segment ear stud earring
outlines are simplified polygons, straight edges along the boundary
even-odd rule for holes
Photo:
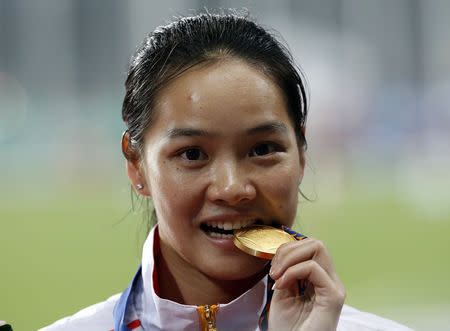
[[[144,187],[144,185],[139,183],[139,184],[136,185],[136,187],[138,190],[142,190]]]

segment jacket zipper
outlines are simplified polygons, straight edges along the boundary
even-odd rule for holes
[[[216,313],[218,309],[218,305],[202,305],[204,306],[199,306],[198,305],[197,310],[200,316],[201,331],[217,331],[216,326]]]

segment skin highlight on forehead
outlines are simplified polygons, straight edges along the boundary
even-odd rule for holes
[[[188,102],[192,102],[194,103],[199,101],[200,99],[200,97],[198,93],[194,92],[190,94],[187,99],[188,99]]]
[[[255,123],[278,121],[280,117],[287,119],[283,125],[293,127],[287,116],[287,109],[283,94],[278,85],[272,82],[267,76],[244,61],[234,59],[214,63],[207,66],[196,66],[186,71],[171,82],[160,91],[155,106],[156,115],[166,123],[168,128],[185,128],[191,126],[196,129],[203,129],[207,127],[209,121],[218,116],[222,117],[219,122],[224,123],[236,121],[245,113],[251,115],[252,121],[248,123],[248,127],[255,126]],[[184,117],[182,123],[177,123],[177,116],[173,116],[173,109],[184,111],[189,115],[190,124],[186,122]],[[219,127],[218,130],[225,129],[225,127]],[[202,126],[203,122],[207,126]]]

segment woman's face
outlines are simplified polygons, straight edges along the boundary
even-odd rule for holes
[[[293,126],[289,118],[282,92],[267,76],[242,61],[236,60],[226,60],[206,65],[200,65],[190,69],[169,83],[158,95],[154,109],[156,117],[145,136],[143,170],[147,187],[157,213],[161,245],[170,250],[173,261],[167,263],[180,263],[215,279],[224,280],[244,279],[260,272],[267,262],[246,254],[235,247],[232,241],[232,230],[257,222],[291,226],[296,215],[298,187],[303,176],[303,158],[299,151]]]

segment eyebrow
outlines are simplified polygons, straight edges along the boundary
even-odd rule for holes
[[[201,136],[208,136],[215,135],[205,130],[190,128],[174,128],[169,130],[165,135],[169,138],[186,137]]]
[[[246,130],[247,135],[250,135],[262,133],[286,133],[287,129],[286,125],[281,122],[277,122],[275,121],[273,122],[268,122]]]
[[[271,122],[263,123],[255,127],[245,130],[245,135],[252,135],[264,133],[286,133],[287,129],[286,125],[280,122],[275,121]],[[172,128],[165,134],[169,138],[187,137],[204,136],[218,136],[219,134],[215,132],[210,132],[205,130],[192,128]]]

